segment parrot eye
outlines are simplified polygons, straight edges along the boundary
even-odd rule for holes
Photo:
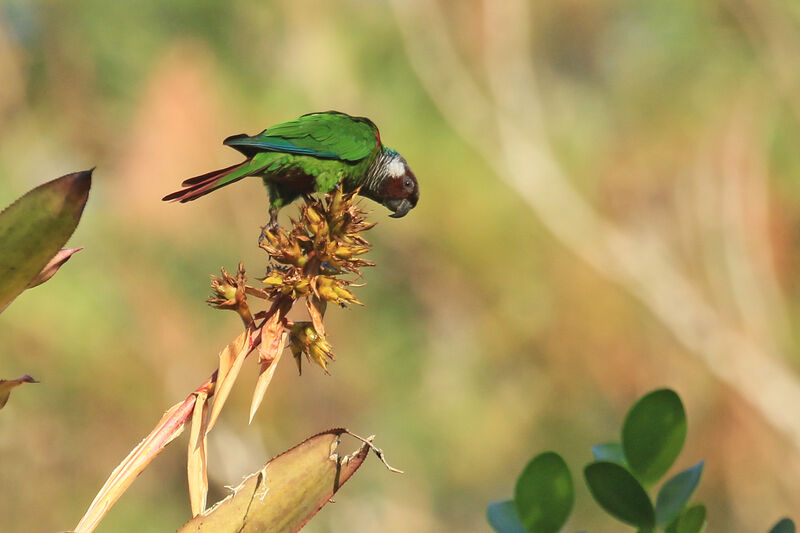
[[[414,186],[413,181],[408,177],[406,177],[403,182],[403,185],[407,192],[413,192]]]

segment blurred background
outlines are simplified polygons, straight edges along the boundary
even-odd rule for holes
[[[688,441],[675,469],[707,459],[697,499],[708,504],[710,531],[764,531],[780,517],[800,509],[800,377],[798,373],[800,196],[800,7],[783,0],[575,0],[543,2],[356,0],[337,2],[179,0],[126,2],[1,0],[0,5],[0,204],[5,205],[32,187],[66,173],[97,166],[89,203],[70,245],[86,247],[49,283],[24,294],[0,316],[0,374],[6,379],[29,373],[42,383],[18,389],[0,416],[0,510],[4,531],[51,531],[73,528],[112,469],[172,406],[214,370],[218,352],[241,331],[238,317],[206,307],[210,274],[244,261],[252,280],[263,273],[266,257],[257,247],[258,227],[266,221],[266,196],[258,179],[245,181],[185,206],[159,201],[184,179],[240,160],[221,140],[318,110],[336,109],[374,119],[385,143],[405,155],[421,182],[421,203],[406,219],[388,220],[385,208],[364,202],[379,225],[369,233],[378,267],[365,271],[367,285],[356,292],[367,308],[330,309],[325,321],[337,356],[330,377],[308,365],[300,378],[290,357],[283,358],[256,420],[248,427],[247,414],[257,366],[248,364],[210,439],[211,502],[270,457],[319,431],[339,425],[376,439],[402,477],[370,460],[305,530],[312,532],[486,532],[485,506],[511,496],[515,478],[532,455],[551,448],[564,454],[578,484],[578,502],[567,530],[618,531],[620,525],[600,514],[579,478],[593,443],[615,439],[625,411],[636,398],[655,387],[672,386],[682,395],[689,417]],[[184,436],[164,451],[109,513],[98,532],[171,532],[189,518]]]

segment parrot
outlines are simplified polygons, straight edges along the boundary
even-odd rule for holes
[[[419,194],[418,181],[404,157],[397,152],[383,145],[377,126],[369,118],[352,116],[338,111],[307,113],[294,120],[272,126],[253,136],[242,134],[230,136],[223,141],[224,145],[232,147],[246,157],[243,162],[187,179],[182,184],[183,188],[164,197],[164,201],[188,202],[247,177],[256,176],[261,177],[269,195],[270,228],[276,228],[279,210],[301,196],[308,197],[314,193],[328,193],[341,186],[344,192],[358,191],[360,195],[382,204],[392,212],[390,217],[401,218],[417,205]]]

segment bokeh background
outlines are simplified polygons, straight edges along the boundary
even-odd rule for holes
[[[257,369],[249,364],[210,439],[211,502],[270,457],[324,428],[343,425],[360,434],[375,434],[390,462],[407,472],[396,476],[371,459],[307,528],[311,532],[486,532],[485,505],[510,496],[516,476],[533,453],[554,448],[565,456],[578,483],[578,503],[567,530],[619,531],[621,526],[600,514],[579,479],[593,443],[614,439],[630,402],[654,387],[671,386],[682,395],[689,415],[688,442],[677,469],[706,458],[706,471],[696,498],[707,503],[711,531],[764,531],[781,516],[800,509],[800,396],[798,382],[800,167],[800,8],[790,0],[576,0],[541,2],[374,0],[331,2],[215,0],[0,1],[0,203],[4,205],[42,181],[97,165],[89,203],[71,245],[84,247],[51,282],[24,294],[0,317],[0,372],[5,379],[32,373],[42,384],[18,389],[0,416],[0,512],[4,531],[51,531],[72,528],[113,468],[172,405],[209,375],[219,350],[241,330],[238,317],[206,307],[209,275],[243,260],[252,278],[263,273],[265,255],[255,246],[267,201],[259,180],[247,180],[186,206],[160,202],[183,179],[239,160],[220,140],[317,110],[336,109],[373,118],[388,145],[404,153],[421,182],[422,202],[409,216],[396,222],[380,206],[368,205],[379,224],[370,234],[377,264],[358,293],[367,308],[331,309],[326,319],[337,357],[331,378],[312,366],[299,378],[290,357],[283,359],[256,421],[248,427],[247,412]],[[173,531],[189,517],[183,437],[165,450],[110,512],[98,532]]]

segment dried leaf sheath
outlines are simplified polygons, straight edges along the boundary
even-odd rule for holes
[[[224,356],[226,363],[230,363],[228,370],[224,376],[219,376],[215,385],[215,397],[212,406],[208,424],[208,432],[214,426],[219,415],[230,393],[246,357],[256,346],[248,342],[252,333],[252,329],[247,329],[232,343],[226,349],[226,351],[233,346],[240,348],[231,361],[232,350]],[[223,356],[219,357],[222,361]]]
[[[201,391],[197,395],[193,411],[191,432],[188,444],[187,475],[192,516],[196,516],[204,511],[206,507],[208,488],[207,451],[207,427],[208,415],[207,392]]]
[[[326,302],[315,296],[306,298],[306,306],[313,325],[315,329],[321,336],[325,337],[326,335],[323,319],[326,306]]]
[[[267,388],[271,381],[280,358],[284,350],[289,331],[281,331],[280,335],[275,337],[270,344],[270,348],[262,354],[264,357],[260,359],[260,368],[259,375],[253,395],[249,416],[249,422],[251,423],[262,401]],[[266,344],[262,342],[262,347]]]
[[[182,433],[186,421],[193,411],[196,399],[196,394],[192,393],[183,401],[170,408],[164,415],[153,431],[134,448],[130,453],[114,470],[93,501],[84,516],[74,529],[76,533],[92,532],[106,513],[145,468],[166,445]]]
[[[323,506],[329,502],[336,492],[355,472],[366,458],[372,446],[365,442],[350,454],[344,454],[339,447],[341,436],[348,433],[346,429],[333,429],[314,436],[269,461],[262,469],[246,477],[229,496],[217,504],[211,512],[195,517],[180,529],[179,533],[234,533],[240,531],[293,532],[300,530]]]

